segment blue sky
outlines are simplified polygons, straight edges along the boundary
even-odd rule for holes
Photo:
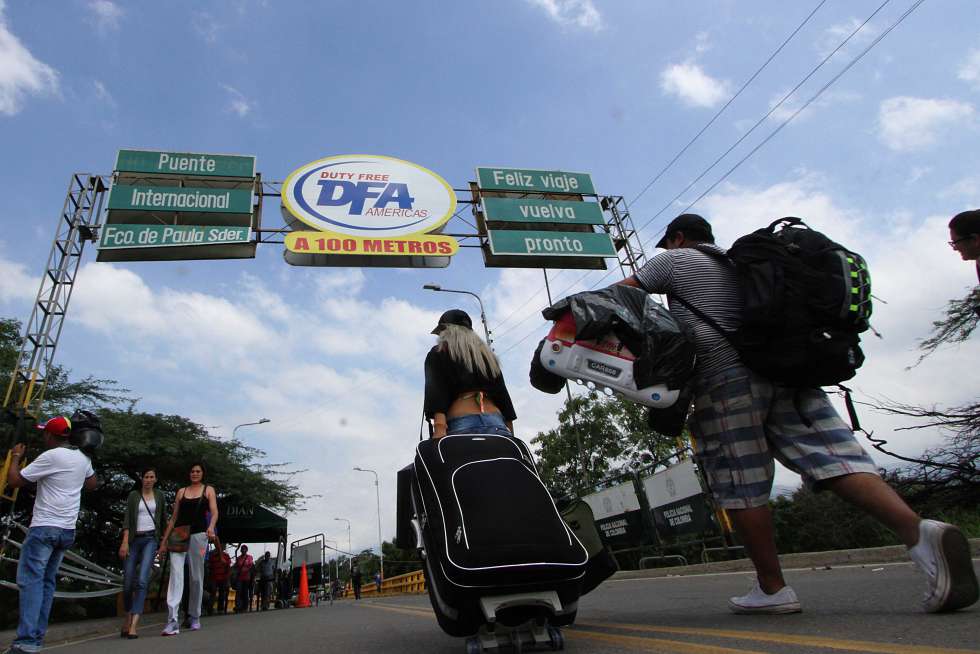
[[[110,173],[118,148],[252,154],[266,180],[280,180],[307,161],[339,154],[370,153],[404,158],[434,170],[457,188],[466,186],[478,164],[590,171],[600,193],[634,197],[713,115],[818,3],[814,2],[603,2],[599,0],[502,0],[498,2],[300,3],[251,1],[140,3],[80,0],[49,3],[0,1],[0,176],[7,182],[0,204],[0,315],[27,318],[72,172]],[[482,293],[519,416],[517,433],[526,438],[552,426],[559,400],[528,388],[525,375],[533,346],[546,330],[537,313],[545,303],[540,271],[485,269],[477,250],[462,250],[447,270],[303,269],[285,265],[280,245],[263,245],[254,261],[96,264],[88,251],[57,359],[81,374],[113,377],[142,398],[140,409],[185,414],[225,438],[237,424],[268,416],[270,424],[239,430],[241,438],[309,471],[298,479],[317,507],[290,517],[293,538],[317,532],[344,534],[334,516],[352,517],[355,548],[377,542],[371,476],[350,471],[356,465],[381,471],[385,538],[393,534],[394,471],[410,459],[422,397],[421,364],[436,316],[451,305],[474,310],[468,299],[420,290],[427,281]],[[829,90],[694,207],[713,222],[722,244],[781,215],[799,215],[869,258],[878,298],[874,323],[885,339],[866,338],[868,362],[853,384],[864,394],[930,404],[972,400],[978,347],[975,341],[938,354],[910,372],[915,346],[947,299],[964,295],[975,273],[945,245],[948,216],[980,204],[980,50],[974,1],[926,1]],[[666,208],[640,235],[651,243],[667,220],[697,198],[913,4],[894,0],[721,164],[675,202],[670,202],[882,2],[828,0],[771,64],[667,173],[631,206],[638,227]],[[903,454],[917,454],[940,437],[935,433],[891,432],[899,423],[870,414],[864,420]],[[583,274],[559,273],[552,288],[560,292]],[[263,215],[266,226],[280,225],[277,201]],[[583,291],[602,277],[593,273],[571,289]],[[793,487],[796,478],[782,470],[777,484]]]

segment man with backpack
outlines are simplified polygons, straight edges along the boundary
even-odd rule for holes
[[[11,448],[6,484],[12,489],[37,484],[32,519],[21,549],[16,576],[19,599],[19,619],[15,639],[5,653],[16,654],[39,652],[43,646],[56,585],[58,569],[64,556],[74,541],[82,490],[94,490],[98,484],[90,457],[69,442],[73,423],[67,418],[58,415],[37,428],[43,432],[45,451],[26,467],[20,465],[26,449],[25,443],[17,443]]]
[[[799,613],[800,600],[784,580],[777,553],[769,501],[776,459],[798,474],[815,490],[829,489],[889,527],[909,549],[910,558],[928,575],[928,591],[923,607],[929,612],[953,610],[974,604],[979,594],[968,542],[955,526],[920,518],[878,474],[877,468],[819,387],[848,379],[862,362],[857,333],[866,329],[870,308],[870,292],[864,260],[792,218],[738,240],[730,253],[715,245],[711,225],[697,214],[683,214],[672,220],[657,247],[666,249],[622,283],[667,296],[670,311],[692,336],[698,358],[693,381],[694,405],[689,422],[696,457],[717,502],[728,511],[757,573],[757,583],[747,595],[730,598],[729,607],[735,613]]]

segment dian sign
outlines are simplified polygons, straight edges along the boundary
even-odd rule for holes
[[[395,239],[422,235],[437,229],[450,219],[456,207],[456,197],[450,186],[437,174],[413,163],[395,158],[375,155],[342,155],[318,160],[300,167],[289,175],[282,187],[282,203],[293,216],[315,230],[364,239]]]

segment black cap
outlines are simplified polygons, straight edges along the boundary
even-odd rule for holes
[[[677,231],[681,231],[692,237],[699,237],[703,240],[707,240],[713,242],[714,238],[710,224],[701,216],[696,214],[681,214],[675,218],[668,224],[664,235],[656,245],[657,248],[665,248],[668,238],[674,235]]]
[[[450,324],[457,325],[472,329],[472,322],[470,317],[465,311],[458,309],[453,309],[447,311],[442,314],[436,327],[432,330],[431,334],[438,334],[443,330],[445,325]]]

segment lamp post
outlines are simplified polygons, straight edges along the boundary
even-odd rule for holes
[[[338,557],[334,556],[334,579],[339,579],[339,572],[337,558]],[[330,539],[324,539],[324,542],[329,542],[333,543],[335,552],[339,548],[339,544],[336,540]],[[328,574],[329,572],[329,565],[328,567]]]
[[[348,547],[349,567],[352,575],[352,563],[353,555],[351,541],[351,521],[345,518],[335,517],[334,520],[337,521],[343,521],[347,523],[348,539]]]
[[[425,284],[422,289],[440,292],[444,292],[464,294],[470,295],[477,299],[480,307],[480,317],[484,327],[488,347],[493,350],[492,342],[487,322],[483,304],[480,296],[473,292],[462,290],[446,289],[436,284]]]
[[[236,437],[237,429],[244,426],[257,425],[263,424],[271,422],[271,420],[267,418],[262,418],[255,422],[249,422],[240,424],[235,426],[233,430],[233,439]]]
[[[384,578],[384,571],[383,566],[384,562],[382,533],[381,522],[380,503],[379,480],[377,472],[370,469],[365,469],[358,467],[353,467],[354,471],[368,472],[373,474],[375,478],[377,508],[378,524],[379,549],[380,563],[380,574],[383,581]]]

